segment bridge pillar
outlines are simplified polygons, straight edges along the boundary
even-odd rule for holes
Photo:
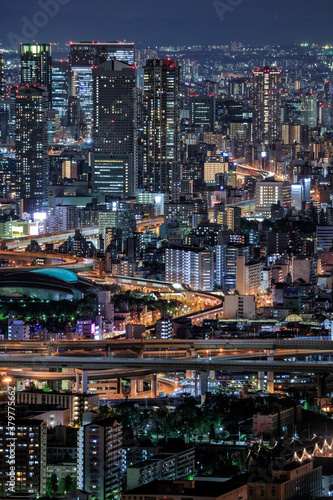
[[[47,354],[48,356],[52,356],[52,347],[50,346],[48,346],[47,350]]]
[[[186,357],[187,356],[189,358],[194,358],[192,357],[196,358],[196,349],[192,348],[191,348],[187,349]]]
[[[271,394],[275,393],[274,392],[274,372],[269,372],[267,373],[268,387],[268,392]],[[268,351],[267,361],[273,362],[274,360],[274,356]]]
[[[88,374],[86,370],[82,370],[82,391],[83,393],[87,393],[88,389]]]
[[[195,377],[195,371],[193,370],[186,370],[186,379],[196,378]]]
[[[150,377],[151,381],[151,397],[153,398],[157,398],[157,376],[156,374],[152,374]]]
[[[122,394],[122,380],[121,378],[117,378],[117,391],[116,391],[118,395],[121,394]]]
[[[205,396],[207,394],[208,386],[208,373],[206,372],[204,372],[199,374],[199,393],[201,396]]]
[[[263,390],[264,384],[264,372],[260,371],[259,373],[258,371],[258,382],[257,387],[258,385],[258,390]]]
[[[80,373],[78,372],[76,372],[76,376],[75,391],[78,393],[80,390]]]
[[[319,399],[323,397],[325,397],[326,390],[325,385],[325,376],[323,375],[318,375],[317,378],[317,398]]]
[[[130,396],[132,397],[136,397],[137,395],[137,379],[131,379],[130,382]]]
[[[274,389],[274,373],[272,372],[268,372],[268,390],[269,394],[274,394],[275,390]]]
[[[137,391],[138,393],[143,392],[143,379],[137,379]]]

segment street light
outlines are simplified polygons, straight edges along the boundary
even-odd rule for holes
[[[8,395],[9,387],[9,383],[12,382],[12,378],[8,377],[6,377],[3,379],[3,383],[4,381],[7,385],[7,393]]]

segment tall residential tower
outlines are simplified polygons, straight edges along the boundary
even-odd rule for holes
[[[143,186],[146,191],[153,192],[170,192],[172,184],[172,177],[173,165],[180,161],[179,140],[180,109],[179,104],[180,72],[178,61],[170,59],[147,60],[144,71],[144,165]]]
[[[26,85],[19,88],[16,97],[16,168],[18,184],[18,191],[23,205],[21,209],[29,213],[40,212],[45,211],[48,207],[48,179],[49,175],[47,125],[48,99],[48,94],[45,88],[35,85]]]
[[[257,144],[268,145],[280,139],[281,133],[281,71],[274,67],[263,66],[265,67],[253,71],[253,132],[254,140]]]

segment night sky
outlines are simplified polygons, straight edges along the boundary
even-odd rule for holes
[[[283,44],[299,42],[309,42],[328,43],[333,42],[332,22],[333,16],[333,0],[219,0],[220,8],[224,8],[222,4],[227,5],[225,14],[219,16],[212,0],[100,0],[0,0],[0,35],[3,46],[7,47],[13,44],[16,38],[26,42],[34,39],[38,42],[61,42],[87,40],[105,41],[122,40],[133,41],[142,47],[169,44],[221,44],[236,40],[249,44],[261,45],[266,43]],[[57,2],[58,13],[52,17],[45,15],[35,17],[41,10],[41,4]],[[30,33],[24,32],[26,23],[24,17],[31,22]]]

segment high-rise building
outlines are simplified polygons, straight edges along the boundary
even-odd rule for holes
[[[144,165],[143,186],[146,191],[153,192],[171,192],[172,178],[172,163],[178,163],[180,158],[179,143],[179,134],[180,112],[179,105],[180,69],[178,61],[170,59],[147,60],[144,71]]]
[[[262,261],[256,262],[252,262],[246,263],[246,257],[243,255],[239,255],[237,258],[237,267],[236,288],[240,295],[253,295],[257,296],[261,291],[261,275],[264,265]]]
[[[34,494],[38,496],[46,496],[46,464],[47,442],[47,425],[45,421],[28,419],[30,420],[16,420],[15,425],[0,422],[0,448],[2,451],[0,455],[0,469],[1,473],[0,490],[2,497],[10,496],[8,489],[8,482],[12,476],[10,474],[13,456],[11,450],[14,442],[15,450],[14,457],[15,463],[14,467],[15,473],[15,492],[14,496],[21,495]]]
[[[190,285],[194,290],[209,291],[213,290],[214,284],[214,260],[212,252],[200,249],[194,249],[191,247],[171,247],[165,249],[165,267],[166,281],[176,283]]]
[[[238,101],[228,99],[218,98],[215,101],[215,119],[216,121],[215,126],[216,130],[221,131],[224,129],[228,128],[231,122],[244,122],[243,113],[243,103]]]
[[[191,95],[190,98],[190,120],[192,125],[196,127],[202,127],[204,131],[215,132],[215,99],[214,94],[208,97]]]
[[[71,91],[71,96],[79,99],[81,108],[85,115],[88,136],[91,132],[93,109],[93,82],[92,69],[105,62],[114,59],[126,63],[130,65],[134,65],[134,44],[122,42],[108,42],[104,43],[94,42],[82,42],[78,43],[71,43],[70,48]]]
[[[93,499],[100,500],[112,499],[119,500],[121,493],[121,478],[122,442],[122,425],[113,417],[98,421],[84,424],[78,429],[77,458],[77,487],[91,494]]]
[[[279,139],[281,134],[281,71],[274,67],[263,66],[265,67],[253,71],[253,134],[255,142],[264,145],[268,145]]]
[[[46,88],[48,92],[49,108],[52,108],[52,44],[21,44],[20,48],[21,62],[21,84],[37,84]]]
[[[309,129],[308,125],[303,125],[291,123],[282,125],[282,134],[281,138],[283,144],[307,144],[309,141]]]
[[[246,263],[249,259],[250,250],[248,245],[238,244],[227,244],[223,242],[219,242],[216,246],[216,284],[226,290],[236,290],[237,270],[237,256],[245,256]]]
[[[70,64],[72,68],[79,67],[91,67],[113,59],[132,65],[134,64],[134,43],[120,42],[81,42],[77,43],[71,43],[70,48]]]
[[[301,96],[301,116],[302,124],[308,126],[309,129],[317,127],[317,111],[318,107],[317,102],[317,95],[307,93]]]
[[[20,194],[20,198],[23,203],[23,210],[29,213],[46,211],[48,207],[48,176],[49,172],[48,151],[47,124],[48,100],[48,94],[45,88],[34,85],[26,85],[19,88],[16,97],[16,167],[18,182],[18,189]]]
[[[102,64],[97,68],[93,70],[93,141],[94,154],[93,167],[93,179],[95,192],[100,192],[111,197],[122,197],[135,196],[137,185],[137,117],[136,94],[136,70],[127,64],[114,60]]]
[[[241,230],[241,209],[242,208],[238,207],[227,206],[226,208],[224,220],[224,224],[226,225],[228,230],[230,230],[234,232],[240,232]]]
[[[70,77],[68,61],[54,61],[52,64],[52,109],[59,111],[60,120],[67,118],[70,81],[69,77]]]
[[[283,200],[283,182],[266,180],[264,181],[258,181],[256,184],[256,195],[255,197],[256,213],[260,213],[270,218],[271,212],[271,207],[273,204],[277,204],[279,200]]]
[[[1,101],[4,97],[5,91],[5,83],[4,66],[5,68],[3,52],[1,50],[0,53],[0,99]]]
[[[78,208],[74,205],[59,205],[54,208],[54,214],[56,225],[56,231],[62,231],[73,230],[78,227]]]

